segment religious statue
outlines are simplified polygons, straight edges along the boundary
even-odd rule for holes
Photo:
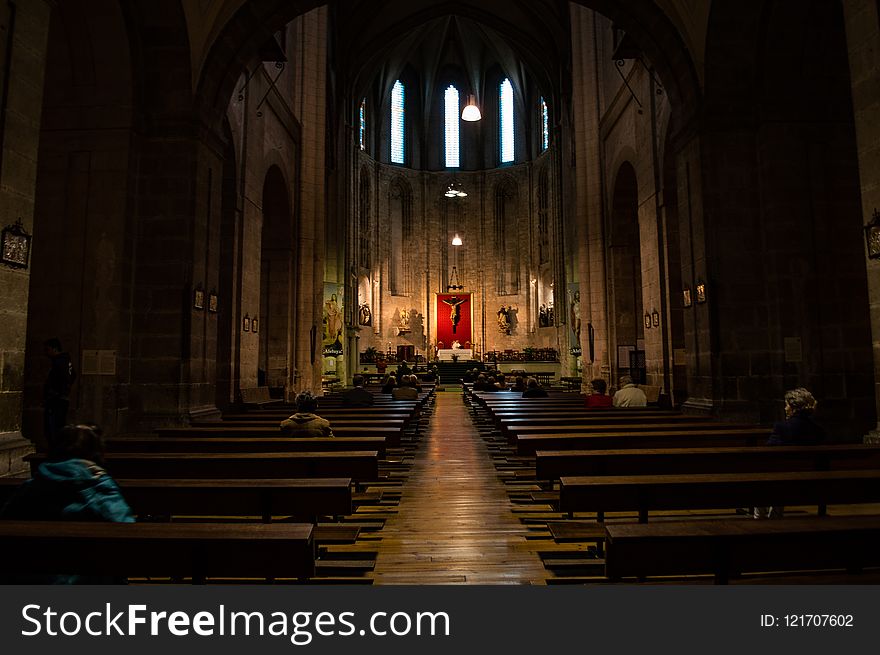
[[[580,295],[579,291],[575,291],[570,305],[570,324],[574,334],[575,345],[579,346],[580,344],[581,325],[580,310]]]
[[[503,334],[510,335],[512,326],[511,323],[511,306],[506,307],[502,305],[497,313],[499,331]]]
[[[399,315],[400,316],[399,323],[399,327],[404,330],[409,330],[410,326],[410,320],[409,311],[405,309],[401,309]]]
[[[332,294],[329,300],[325,301],[325,307],[326,333],[325,343],[332,344],[338,340],[342,332],[343,322],[336,294]]]
[[[367,326],[371,325],[372,321],[372,316],[370,308],[368,304],[364,303],[359,306],[359,324],[363,326]]]
[[[555,321],[554,308],[553,304],[549,304],[547,307],[547,326],[551,326],[555,325]]]
[[[457,295],[441,300],[451,308],[450,319],[452,326],[452,333],[455,334],[461,318],[461,312],[460,308],[467,300],[463,298],[459,298]]]
[[[547,327],[550,325],[549,320],[549,316],[547,307],[545,304],[541,304],[539,311],[539,327]]]

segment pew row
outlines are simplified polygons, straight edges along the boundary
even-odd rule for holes
[[[700,520],[643,524],[610,524],[606,526],[606,576],[612,579],[674,575],[713,574],[716,584],[726,584],[731,578],[747,572],[819,570],[842,570],[855,574],[866,568],[880,566],[880,516],[853,516],[851,517],[791,518],[775,521],[733,520]]]
[[[753,506],[816,505],[822,515],[827,504],[851,504],[880,502],[880,469],[847,471],[812,471],[716,474],[561,477],[559,498],[560,510],[572,517],[575,512],[596,512],[598,520],[604,520],[604,513],[611,511],[637,511],[641,522],[647,522],[649,511],[705,509],[728,509]]]
[[[117,578],[168,577],[175,579],[191,578],[194,583],[203,583],[208,578],[295,578],[303,580],[315,575],[313,526],[308,524],[122,523],[18,521],[0,521],[0,539],[6,556],[15,564],[15,573],[22,576],[72,574]]]

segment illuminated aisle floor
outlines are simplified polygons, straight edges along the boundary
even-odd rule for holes
[[[511,511],[511,503],[484,444],[471,420],[460,393],[439,392],[429,428],[420,445],[400,502],[397,515],[388,520],[383,529],[373,576],[376,584],[539,584],[548,576],[546,570],[525,539],[527,530]]]

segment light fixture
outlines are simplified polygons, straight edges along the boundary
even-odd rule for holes
[[[462,246],[463,242],[461,238],[458,233],[456,233],[453,238],[451,242],[452,247],[453,246]]]
[[[460,282],[458,278],[457,266],[453,266],[447,288],[448,291],[453,290],[461,290],[465,288]]]
[[[474,94],[470,94],[468,97],[468,102],[462,112],[461,119],[469,122],[473,122],[481,120],[481,112],[477,106]]]
[[[448,186],[446,192],[445,190],[444,196],[448,198],[467,197],[468,194],[465,192],[460,184],[455,182],[451,182]]]

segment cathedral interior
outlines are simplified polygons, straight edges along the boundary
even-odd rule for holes
[[[578,391],[599,377],[613,387],[627,374],[655,393],[660,406],[689,414],[768,425],[782,418],[785,391],[804,386],[817,397],[821,422],[836,440],[875,440],[880,394],[880,10],[876,0],[393,0],[380,3],[359,0],[17,0],[0,6],[0,201],[5,209],[0,291],[0,475],[22,470],[21,456],[44,445],[45,340],[58,337],[78,376],[70,395],[70,419],[98,423],[107,435],[133,435],[220,418],[259,386],[288,403],[303,389],[321,395],[405,360],[417,369],[451,359],[568,382]]]

